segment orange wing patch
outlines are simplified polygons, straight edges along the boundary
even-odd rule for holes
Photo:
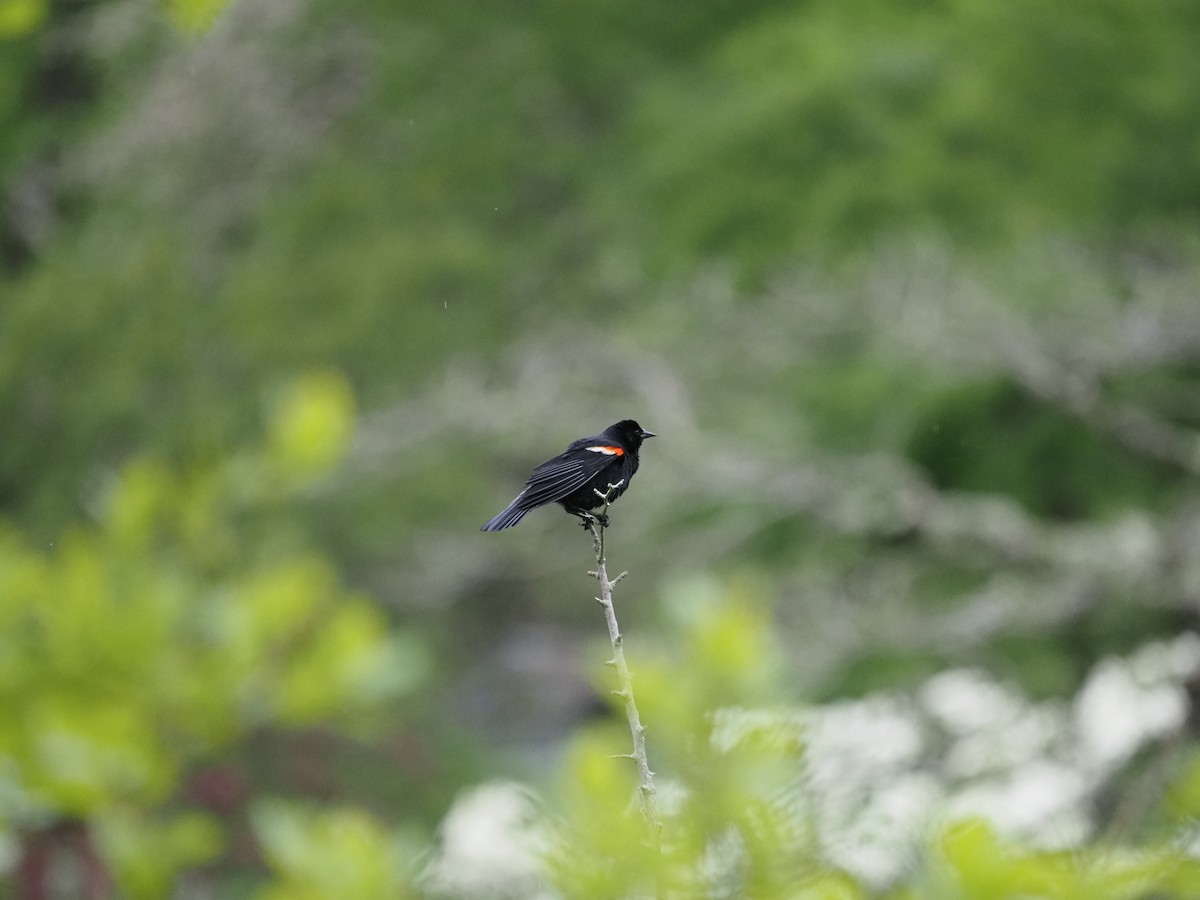
[[[590,451],[612,456],[623,456],[625,452],[624,449],[618,446],[604,445],[597,445],[585,448]]]

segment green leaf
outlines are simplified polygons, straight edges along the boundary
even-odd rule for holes
[[[46,0],[0,0],[0,39],[20,37],[38,29],[47,18],[48,6]]]
[[[208,30],[228,4],[228,0],[164,0],[163,9],[168,19],[179,29],[192,32],[202,32]]]
[[[314,813],[280,802],[261,802],[252,809],[250,821],[276,879],[257,894],[260,900],[337,900],[348,896],[364,900],[397,900],[405,895],[398,840],[367,814],[357,810],[343,809]]]
[[[353,435],[354,421],[354,400],[348,381],[338,373],[325,371],[304,376],[292,383],[279,399],[273,414],[269,445],[269,458],[284,474],[301,481],[319,476],[339,461]]]

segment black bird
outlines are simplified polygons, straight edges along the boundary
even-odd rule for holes
[[[561,454],[536,467],[522,492],[502,511],[481,527],[481,531],[497,531],[517,524],[533,509],[554,502],[560,503],[568,512],[581,518],[586,526],[589,516],[588,511],[603,505],[595,490],[607,491],[610,484],[622,483],[613,493],[611,499],[616,499],[628,488],[630,480],[639,467],[638,450],[644,440],[655,435],[632,420],[622,420],[606,429],[599,435],[576,440]]]

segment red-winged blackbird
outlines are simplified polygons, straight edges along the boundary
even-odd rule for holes
[[[632,420],[623,420],[607,428],[602,434],[574,441],[563,453],[536,467],[522,492],[502,511],[480,528],[484,531],[496,531],[518,524],[530,510],[557,501],[570,513],[588,522],[588,511],[598,508],[603,502],[594,490],[605,492],[610,484],[622,483],[613,493],[611,499],[616,499],[628,488],[630,480],[639,467],[638,451],[644,439],[655,436]]]

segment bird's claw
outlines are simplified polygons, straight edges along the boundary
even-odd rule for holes
[[[574,513],[580,518],[582,527],[586,530],[591,528],[595,525],[601,528],[606,528],[610,525],[610,520],[607,514],[598,514],[582,511],[578,511]]]

